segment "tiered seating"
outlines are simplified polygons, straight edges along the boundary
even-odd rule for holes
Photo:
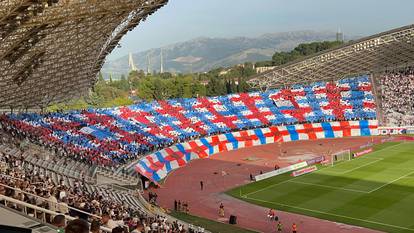
[[[10,149],[2,145],[0,148],[0,161],[5,162],[7,169],[0,174],[0,189],[6,188],[5,195],[29,203],[55,211],[63,212],[59,205],[65,205],[71,208],[67,214],[76,216],[78,210],[88,212],[99,216],[106,212],[114,212],[118,215],[112,217],[119,220],[126,219],[126,214],[130,217],[147,217],[147,216],[139,200],[131,192],[115,190],[107,186],[98,186],[74,177],[65,175],[67,167],[44,160],[23,152],[16,148]],[[57,197],[56,207],[51,206],[49,196],[54,195],[58,196],[59,190],[65,190],[67,199]],[[24,191],[23,196],[17,196],[20,190]],[[90,216],[84,216],[85,220],[92,220]],[[34,198],[36,202],[31,203]],[[30,194],[36,195],[35,198]],[[45,198],[43,201],[39,198]],[[14,208],[14,205],[8,207]],[[69,199],[73,201],[68,202]]]
[[[371,88],[371,84],[367,75],[333,82],[319,82],[308,85],[296,85],[288,89],[274,90],[262,93],[257,92],[207,98],[187,99],[180,99],[164,101],[157,101],[118,108],[86,110],[67,113],[53,113],[44,115],[32,114],[27,114],[2,116],[0,121],[7,129],[13,133],[26,136],[44,145],[63,148],[62,153],[76,156],[81,155],[81,159],[94,163],[103,164],[122,163],[150,151],[168,146],[174,143],[192,139],[203,136],[276,125],[293,124],[308,122],[316,122],[339,121],[376,118],[375,106]]]
[[[147,231],[162,232],[182,232],[184,225],[162,214],[150,213],[143,207],[136,191],[126,189],[112,184],[108,185],[97,185],[89,181],[83,176],[85,169],[85,164],[65,158],[50,158],[46,160],[38,155],[38,151],[30,147],[23,149],[14,142],[9,140],[5,134],[6,138],[0,137],[0,208],[4,206],[18,210],[43,222],[50,223],[55,215],[60,214],[86,220],[90,222],[108,214],[115,224],[125,226],[129,233],[138,226],[143,226]],[[106,232],[115,226],[103,223]],[[42,209],[35,210],[30,206],[36,206]],[[22,201],[25,205],[17,204]],[[50,211],[45,214],[42,210]],[[0,136],[3,135],[0,129]]]
[[[403,71],[399,71],[392,73],[388,73],[384,75],[379,79],[381,87],[380,86],[382,105],[383,109],[382,110],[387,125],[392,126],[405,126],[414,125],[414,68],[409,68]]]
[[[51,180],[51,185],[57,187],[63,185],[69,189],[76,190],[78,187],[82,188],[81,193],[87,195],[96,196],[97,193],[103,194],[107,199],[117,203],[122,203],[127,205],[137,211],[144,213],[141,209],[143,208],[140,203],[136,198],[136,197],[126,192],[117,191],[107,186],[97,186],[84,180],[81,175],[71,172],[67,176],[69,169],[67,164],[57,163],[52,163],[49,161],[38,158],[27,153],[22,156],[22,152],[18,149],[16,149],[5,152],[10,156],[8,161],[17,161],[26,174],[30,173],[34,176],[39,176],[46,180],[48,176]],[[47,184],[46,183],[38,182],[39,187]],[[82,182],[81,186],[74,184]],[[6,179],[13,183],[14,180]],[[13,168],[9,171],[13,172]],[[72,161],[75,165],[77,163]]]

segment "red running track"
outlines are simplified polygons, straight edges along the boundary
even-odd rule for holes
[[[261,232],[276,232],[275,223],[268,220],[267,215],[268,209],[245,202],[229,196],[223,193],[232,188],[249,183],[249,174],[257,175],[261,171],[265,172],[273,170],[276,163],[281,167],[297,162],[297,161],[328,154],[366,144],[373,139],[366,137],[357,138],[329,139],[322,140],[293,142],[283,143],[280,147],[278,143],[241,149],[215,155],[208,159],[195,160],[185,167],[176,170],[167,177],[163,187],[154,190],[158,195],[158,202],[163,208],[174,209],[174,200],[181,200],[189,203],[191,214],[222,222],[227,222],[230,215],[237,215],[237,226]],[[314,233],[329,232],[347,233],[352,232],[362,233],[379,232],[369,229],[347,225],[287,212],[277,211],[276,214],[284,226],[284,232],[291,232],[292,223],[298,224],[298,232]],[[219,218],[218,213],[218,208],[221,202],[225,207],[225,218]],[[204,181],[204,190],[200,191],[200,181]]]

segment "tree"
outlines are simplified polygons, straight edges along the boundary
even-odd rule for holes
[[[308,56],[316,53],[337,47],[345,43],[341,41],[325,41],[321,42],[304,43],[300,44],[291,51],[289,52],[276,52],[272,57],[272,61],[267,61],[257,62],[256,65],[257,67],[270,66],[277,66],[285,64],[296,60],[302,57]]]
[[[113,87],[115,87],[123,91],[127,91],[127,93],[130,89],[130,85],[128,81],[125,76],[126,75],[121,75],[121,78],[118,80],[110,82],[110,85]]]
[[[109,84],[112,84],[113,81],[112,74],[110,74],[109,79]]]
[[[145,78],[141,80],[140,81],[138,88],[138,97],[140,97],[140,98],[148,101],[153,100],[156,95],[155,94],[155,87],[153,81],[149,78]]]
[[[192,92],[192,97],[198,98],[196,97],[206,96],[206,87],[203,85],[197,82],[193,82],[191,86]]]
[[[105,82],[105,81],[101,72],[99,72],[98,77],[98,82]]]
[[[223,79],[216,77],[212,76],[214,77],[210,77],[209,82],[207,85],[207,92],[206,90],[207,96],[214,96],[225,95],[226,93],[226,87]]]
[[[231,93],[237,93],[237,86],[235,82],[235,80],[233,77],[231,80],[230,87]]]
[[[127,79],[129,84],[132,89],[137,89],[139,84],[139,81],[140,79],[145,77],[145,75],[143,71],[141,70],[139,71],[132,71],[128,74],[128,78]]]
[[[237,86],[238,88],[237,89],[239,93],[248,92],[250,88],[246,81],[246,79],[242,77],[239,77],[238,80],[238,86]]]

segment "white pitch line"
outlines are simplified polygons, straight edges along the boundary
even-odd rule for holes
[[[411,175],[412,174],[414,174],[414,171],[411,171],[411,172],[396,179],[386,183],[368,192],[369,193],[375,192],[376,191],[395,182],[397,182],[397,181],[407,177]]]
[[[255,201],[267,203],[274,204],[290,208],[295,209],[307,211],[315,213],[329,215],[331,216],[344,218],[348,219],[355,220],[368,223],[382,225],[384,226],[396,228],[409,231],[414,232],[414,229],[390,224],[363,219],[356,218],[343,215],[342,215],[315,210],[305,208],[294,206],[289,205],[276,202],[267,201],[259,199],[246,197],[245,199],[249,199]]]
[[[335,165],[327,167],[325,167],[314,172],[308,173],[301,176],[296,177],[291,179],[285,180],[281,182],[271,185],[267,186],[263,188],[243,195],[241,196],[248,197],[246,196],[251,195],[268,189],[274,187],[284,184],[288,182],[292,182],[297,179],[316,173],[318,173],[326,169],[329,169],[334,167],[340,164],[335,164]],[[350,161],[344,161],[346,162],[350,162],[354,160],[348,160]]]
[[[397,144],[392,146],[387,147],[371,152],[368,154],[366,155],[370,156],[368,155],[374,154],[376,153],[384,150],[388,150],[395,147],[400,145],[405,144],[405,142],[401,142]],[[384,158],[382,157],[376,157],[379,158]],[[366,157],[365,155],[364,157]]]
[[[296,177],[291,179],[285,180],[284,181],[271,185],[267,186],[264,188],[248,193],[243,195],[244,196],[252,195],[253,194],[266,190],[270,188],[275,187],[282,184],[286,183],[292,180],[296,180],[295,179],[300,177]],[[310,174],[309,172],[308,174]],[[307,175],[306,173],[305,175]]]
[[[363,167],[368,166],[374,163],[384,160],[384,158],[376,158],[375,157],[375,161],[367,163],[349,170],[342,171],[340,172],[328,171],[328,173],[339,174],[346,174],[359,169]],[[374,159],[374,158],[368,157],[364,157],[367,159]]]
[[[327,188],[338,190],[341,190],[353,192],[364,193],[364,194],[368,193],[368,191],[364,191],[353,189],[344,188],[332,186],[327,185],[317,184],[310,183],[297,181],[290,181],[290,183],[294,183],[306,185],[313,186],[317,186]]]
[[[318,173],[326,169],[332,168],[333,167],[340,164],[335,164],[335,165],[327,167],[325,167],[316,171],[302,175],[303,176],[298,176],[294,178],[286,180],[283,181],[272,185],[267,186],[264,188],[242,195],[245,196],[246,196],[260,192],[273,187],[295,180],[311,174]],[[348,160],[350,161],[346,161],[344,162],[349,162],[353,160]]]

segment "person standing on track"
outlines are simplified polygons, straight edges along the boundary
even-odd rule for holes
[[[275,211],[273,209],[269,209],[267,216],[270,221],[273,221],[275,217]]]
[[[282,232],[283,228],[283,226],[281,222],[279,221],[276,227],[277,228],[277,232]]]
[[[204,183],[202,182],[204,181],[200,181],[200,189],[203,190]]]
[[[297,233],[297,226],[294,222],[292,225],[292,233]]]
[[[224,207],[223,203],[221,203],[219,207],[219,215],[220,217],[224,217],[225,216]]]

